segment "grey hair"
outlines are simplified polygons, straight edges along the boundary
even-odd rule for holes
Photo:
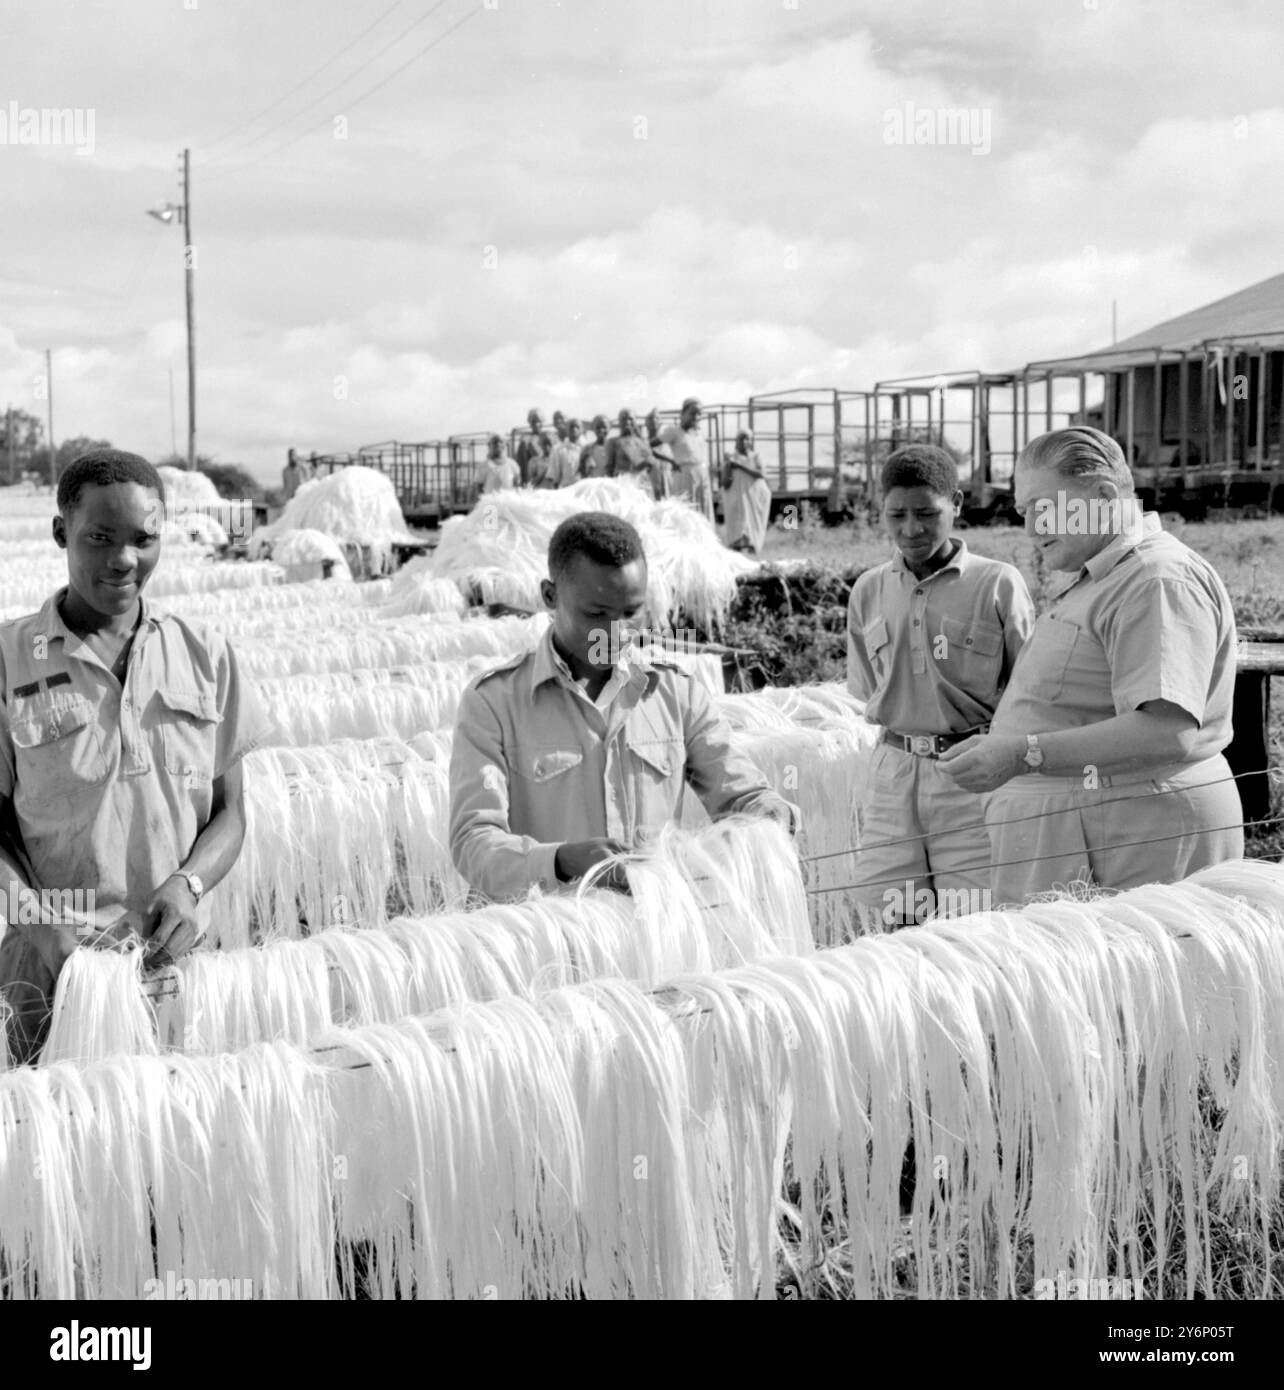
[[[1098,478],[1115,483],[1122,495],[1131,496],[1134,492],[1133,476],[1119,444],[1104,432],[1088,426],[1074,426],[1043,434],[1029,442],[1020,454],[1016,465],[1021,468],[1051,469],[1065,479],[1083,479]]]

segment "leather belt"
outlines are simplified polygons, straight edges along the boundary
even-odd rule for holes
[[[986,724],[968,732],[951,735],[903,734],[884,729],[881,739],[883,743],[919,757],[936,758],[947,749],[975,735],[988,733],[990,725]]]

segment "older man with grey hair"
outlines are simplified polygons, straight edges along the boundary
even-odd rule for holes
[[[1230,741],[1237,640],[1231,600],[1212,566],[1140,509],[1129,467],[1114,439],[1092,428],[1074,427],[1039,436],[1020,453],[1015,474],[1016,505],[1046,566],[1069,576],[1053,593],[1016,663],[987,735],[973,737],[942,754],[940,766],[968,791],[991,793],[984,812],[992,841],[994,903],[1018,902],[1077,880],[1114,890],[1182,879],[1197,869],[1243,855],[1242,809],[1223,751]]]

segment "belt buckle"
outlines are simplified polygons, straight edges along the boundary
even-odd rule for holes
[[[909,738],[910,750],[915,756],[926,757],[934,756],[936,752],[934,736],[917,735]]]

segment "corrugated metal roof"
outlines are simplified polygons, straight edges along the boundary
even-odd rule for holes
[[[1157,349],[1179,353],[1199,346],[1206,341],[1230,338],[1275,338],[1284,336],[1284,274],[1279,274],[1131,336],[1114,345],[1080,357],[1055,360],[1057,367],[1068,368],[1080,367],[1102,370],[1114,365],[1125,365],[1140,358],[1152,360]],[[1030,365],[1052,365],[1048,362]]]

